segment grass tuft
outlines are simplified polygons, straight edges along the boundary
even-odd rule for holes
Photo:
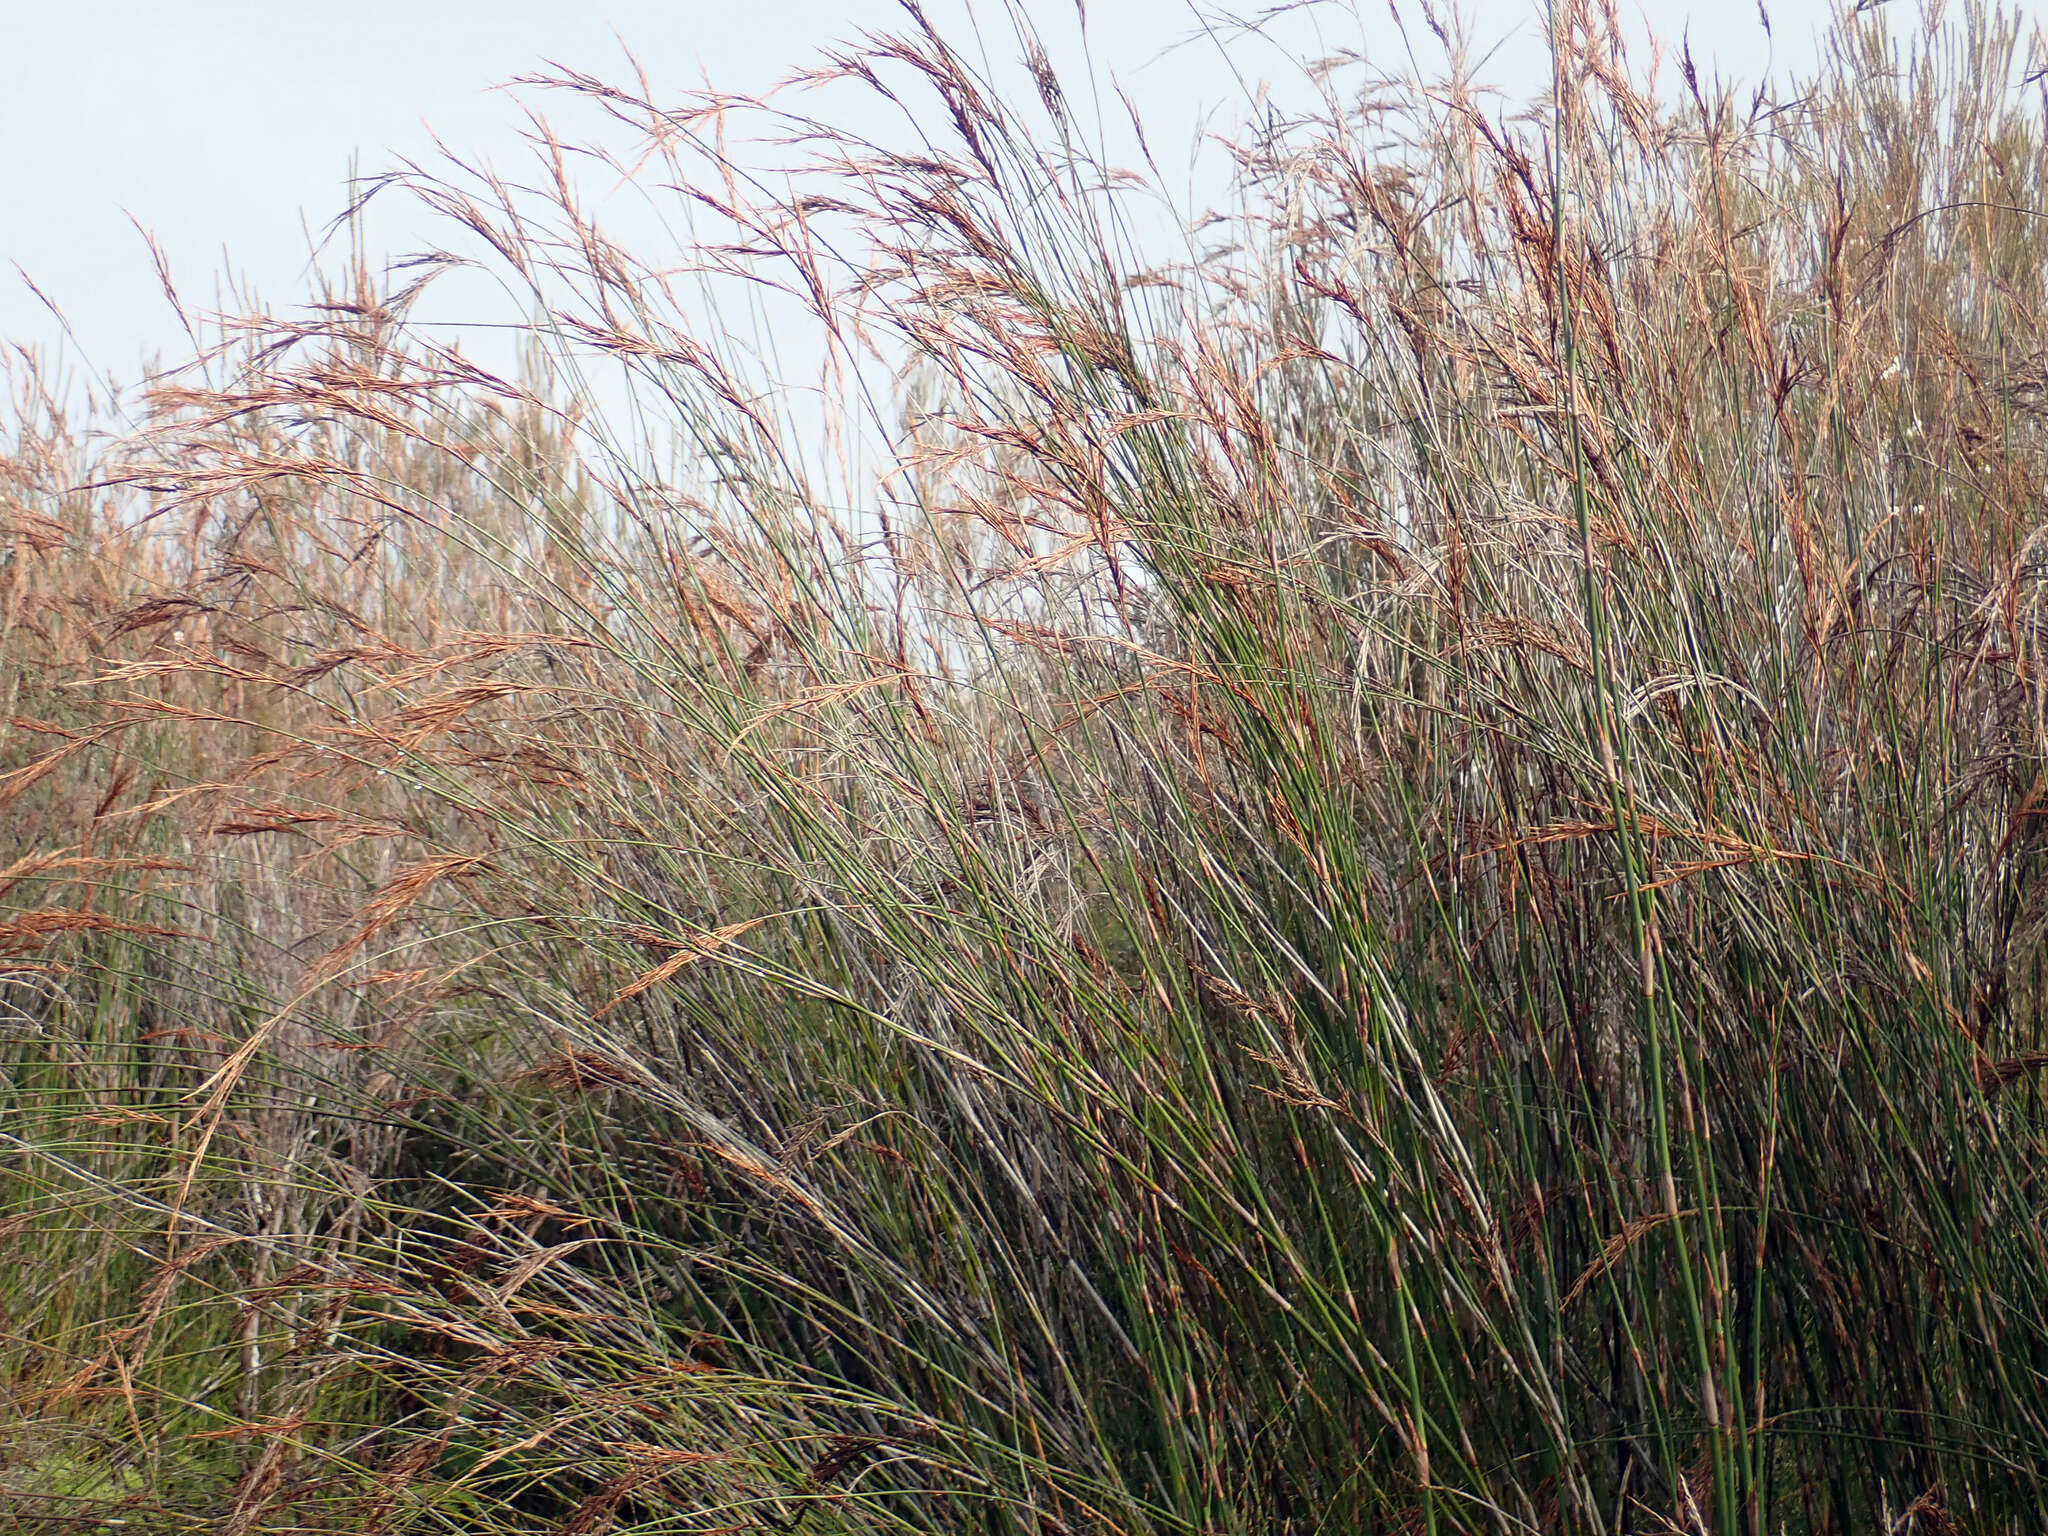
[[[0,1058],[0,1500],[20,1530],[747,1532],[2033,1532],[2048,1501],[2048,1261],[2042,1203],[2048,738],[2040,534],[2048,492],[2048,159],[2041,45],[2010,14],[1967,8],[1900,31],[1845,13],[1813,78],[1749,100],[1651,80],[1602,7],[1556,0],[1552,95],[1515,111],[1476,91],[1459,32],[1432,20],[1406,74],[1339,57],[1236,144],[1232,206],[1177,263],[1144,256],[1145,177],[1100,164],[1082,99],[1027,35],[1035,98],[1013,100],[922,18],[840,47],[805,85],[882,92],[918,137],[866,143],[785,96],[677,101],[564,73],[523,83],[592,128],[575,146],[539,129],[535,174],[514,182],[454,160],[376,183],[444,220],[447,249],[377,280],[361,265],[296,318],[250,314],[149,394],[141,427],[112,441],[72,428],[27,378],[0,491]],[[417,314],[444,274],[483,271],[524,319],[521,371],[483,368]],[[644,194],[663,239],[613,237],[587,203],[577,164]],[[742,323],[750,303],[784,355],[826,360],[815,396]]]

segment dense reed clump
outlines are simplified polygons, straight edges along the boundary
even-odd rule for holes
[[[579,146],[539,131],[537,187],[451,164],[381,182],[445,218],[448,247],[381,285],[360,269],[301,320],[256,314],[151,394],[146,428],[100,447],[25,409],[5,492],[0,641],[17,729],[0,757],[0,997],[6,1007],[1,1496],[26,1528],[267,1531],[2027,1532],[2048,1504],[2048,1263],[2042,1197],[2048,699],[2040,606],[2048,444],[2043,57],[2009,17],[1970,10],[1905,40],[1846,15],[1816,78],[1753,102],[1646,79],[1605,11],[1562,0],[1551,98],[1515,112],[1476,92],[1449,27],[1436,80],[1338,58],[1309,75],[1318,110],[1267,116],[1236,150],[1236,208],[1178,263],[1142,257],[1142,180],[1109,172],[1053,64],[1026,38],[1034,101],[1010,103],[915,11],[803,82],[902,103],[916,147],[867,144],[781,103],[690,102],[561,74],[526,82],[604,118]],[[488,371],[414,316],[444,271],[483,268],[528,318],[523,372]],[[704,316],[699,290],[763,292],[767,325],[827,359],[821,406]],[[667,235],[629,248],[585,210],[577,165],[644,189]]]

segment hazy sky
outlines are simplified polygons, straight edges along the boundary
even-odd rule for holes
[[[891,0],[336,0],[18,0],[0,5],[0,145],[0,339],[54,346],[60,328],[14,270],[18,265],[68,316],[76,342],[63,344],[68,365],[132,380],[145,350],[177,351],[179,333],[136,224],[154,233],[188,302],[211,307],[219,272],[237,272],[272,304],[289,305],[303,292],[308,236],[341,207],[352,155],[365,172],[432,150],[430,130],[462,153],[516,163],[521,120],[512,100],[488,88],[549,58],[602,74],[621,73],[621,38],[647,64],[658,91],[699,85],[756,91],[811,61],[820,47],[863,26],[893,27],[900,15]],[[1245,76],[1275,74],[1273,56],[1200,38],[1200,16],[1189,0],[1091,0],[1087,14],[1088,51],[1100,76],[1123,80],[1141,107],[1154,148],[1190,144],[1205,111],[1227,124],[1244,101]],[[1744,80],[1811,60],[1827,0],[1772,0],[1769,39],[1751,0],[1620,0],[1664,39],[1689,30],[1695,55]],[[1542,28],[1531,0],[1466,0],[1478,37],[1512,39],[1489,70],[1502,85],[1523,89],[1542,69]],[[1394,48],[1388,0],[1364,0],[1355,14],[1330,5],[1317,23],[1330,41]],[[1075,0],[1018,0],[1020,8],[1074,59]],[[952,36],[960,33],[965,0],[930,0],[927,9]],[[985,36],[1008,36],[1001,3],[982,0]],[[385,226],[377,237],[399,247],[410,232]]]

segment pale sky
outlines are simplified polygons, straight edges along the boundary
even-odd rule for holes
[[[235,272],[269,303],[285,308],[304,294],[308,238],[342,207],[352,159],[367,174],[403,156],[431,156],[433,133],[465,155],[518,164],[520,113],[493,85],[549,59],[623,79],[621,39],[646,63],[657,89],[760,89],[813,61],[819,48],[860,28],[899,25],[893,0],[256,0],[0,0],[0,145],[0,341],[57,349],[70,371],[134,380],[145,352],[178,353],[181,337],[136,224],[153,231],[189,304],[213,307],[219,273]],[[1286,59],[1201,36],[1201,15],[1191,0],[1090,0],[1087,50],[1099,78],[1121,80],[1141,107],[1154,151],[1184,156],[1206,114],[1226,128],[1261,77],[1285,94]],[[1689,29],[1694,56],[1743,81],[1809,63],[1828,0],[1772,0],[1769,39],[1751,0],[1622,0],[1622,8],[1671,43]],[[1465,0],[1479,39],[1511,39],[1488,72],[1505,88],[1527,91],[1542,77],[1542,30],[1534,0]],[[1326,5],[1313,22],[1328,43],[1397,49],[1388,0],[1361,0],[1357,11]],[[1064,72],[1078,62],[1074,0],[1012,0],[1046,35]],[[948,35],[961,38],[968,0],[930,0],[927,9]],[[1011,36],[1000,0],[979,4],[990,46]],[[17,274],[17,266],[66,313],[71,340]],[[426,236],[401,224],[374,231],[394,251]]]

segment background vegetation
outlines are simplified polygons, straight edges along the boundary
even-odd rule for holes
[[[296,317],[251,314],[151,391],[134,432],[74,430],[23,370],[0,504],[0,1062],[0,1500],[14,1529],[59,1531],[2028,1532],[2048,1501],[2048,1261],[2043,1216],[2044,495],[2048,495],[2044,55],[2013,18],[1967,9],[1897,41],[1871,17],[1845,16],[1818,77],[1756,98],[1715,95],[1683,56],[1659,93],[1602,10],[1558,0],[1554,97],[1523,108],[1474,93],[1457,31],[1425,10],[1413,78],[1338,57],[1308,75],[1321,109],[1244,136],[1234,210],[1169,264],[1142,256],[1148,174],[1110,173],[1080,91],[1024,36],[1036,99],[1010,102],[921,17],[837,52],[816,78],[901,103],[909,147],[856,142],[801,105],[652,101],[643,84],[536,78],[591,130],[573,145],[540,128],[524,181],[451,162],[369,187],[440,211],[449,245],[379,279],[359,267]],[[524,319],[526,366],[504,378],[412,317],[458,266],[490,275]],[[660,238],[615,240],[579,201],[588,170],[642,188]],[[828,361],[820,394],[746,339],[746,305]]]

